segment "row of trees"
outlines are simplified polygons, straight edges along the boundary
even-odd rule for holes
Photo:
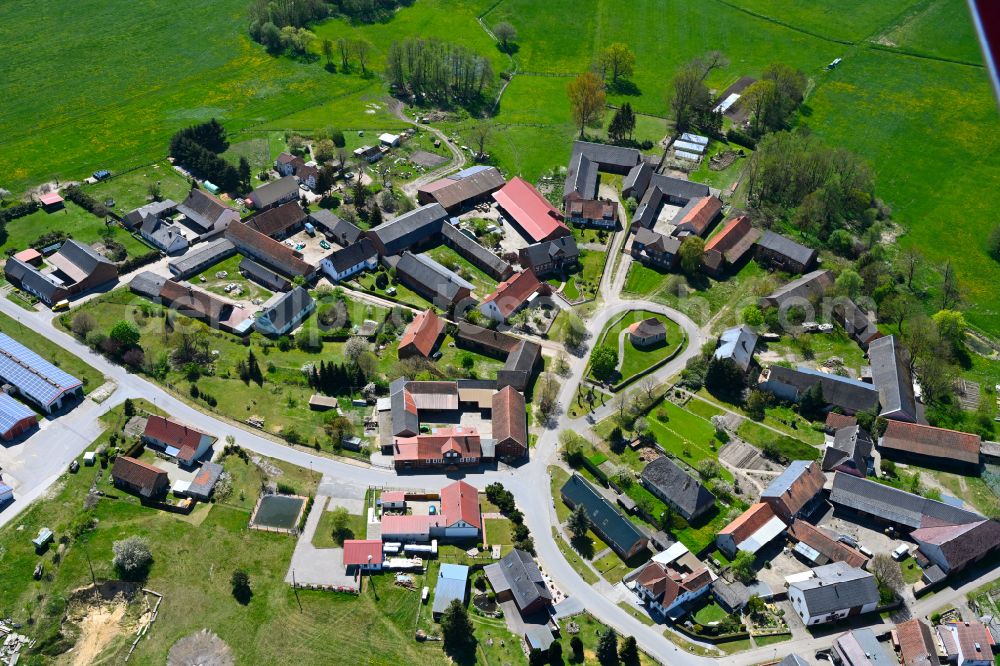
[[[170,154],[175,160],[198,178],[209,180],[225,191],[233,191],[249,186],[250,171],[249,164],[242,159],[239,170],[217,154],[226,150],[229,145],[224,127],[214,119],[182,129],[173,136],[170,145]]]
[[[397,92],[404,92],[416,97],[418,101],[427,101],[446,106],[454,104],[466,105],[479,101],[485,92],[493,86],[495,76],[489,59],[476,53],[461,45],[434,39],[424,39],[415,37],[396,42],[391,45],[386,58],[386,77]]]
[[[524,523],[523,513],[516,507],[513,495],[500,482],[494,482],[486,486],[485,492],[488,500],[498,507],[501,513],[512,522],[512,531],[513,547],[533,554],[535,551],[533,539],[528,528]]]
[[[357,364],[352,362],[340,363],[321,361],[318,365],[314,365],[308,375],[309,386],[319,392],[331,396],[349,395],[356,389],[365,385],[367,381],[365,375]]]

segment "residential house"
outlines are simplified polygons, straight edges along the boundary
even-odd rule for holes
[[[428,434],[417,434],[413,436],[397,436],[393,445],[393,464],[396,471],[434,468],[452,470],[462,467],[478,466],[484,461],[482,441],[478,430],[473,427],[456,426],[437,428]]]
[[[981,439],[979,435],[925,425],[900,421],[888,421],[885,431],[878,441],[878,448],[884,458],[913,463],[923,466],[939,467],[944,466],[977,469],[980,464]]]
[[[882,336],[877,327],[874,313],[863,309],[850,299],[842,298],[837,300],[833,308],[833,314],[836,321],[841,324],[847,333],[862,349],[867,350],[872,342]]]
[[[520,230],[522,234],[536,244],[571,234],[570,230],[563,221],[563,215],[530,184],[519,177],[515,177],[491,195],[509,220]]]
[[[828,444],[824,450],[821,466],[824,472],[842,472],[864,478],[869,474],[873,467],[873,456],[874,444],[869,433],[860,426],[856,425],[839,428],[834,435],[833,441]]]
[[[263,211],[251,217],[246,221],[246,225],[258,232],[277,240],[282,240],[302,230],[307,217],[305,212],[296,199]]]
[[[630,253],[633,258],[644,264],[668,270],[674,269],[678,261],[681,241],[678,237],[664,235],[644,227],[637,227],[633,236]]]
[[[618,203],[610,200],[592,199],[573,199],[566,202],[566,215],[570,222],[577,226],[598,228],[612,230],[618,227]]]
[[[824,427],[825,433],[832,435],[841,428],[848,427],[858,424],[856,417],[835,412],[829,412],[826,416]]]
[[[449,310],[462,301],[469,298],[474,287],[471,283],[424,254],[417,255],[405,250],[401,256],[390,258],[390,265],[395,268],[397,277],[403,284],[443,310]]]
[[[496,280],[505,280],[511,277],[514,271],[510,264],[479,243],[470,232],[460,230],[451,224],[443,224],[441,230],[442,243],[453,249],[461,256]]]
[[[927,624],[918,618],[914,618],[898,624],[893,632],[894,642],[898,646],[901,666],[941,666],[935,637]]]
[[[834,283],[833,275],[830,270],[820,270],[813,271],[787,283],[759,300],[761,307],[771,307],[786,310],[790,307],[808,305],[821,298]]]
[[[753,247],[760,235],[760,231],[752,227],[749,218],[744,214],[728,221],[722,229],[708,240],[705,246],[702,264],[705,271],[711,275],[718,277],[724,273],[727,268],[738,266]]]
[[[798,402],[804,393],[818,383],[821,387],[823,398],[830,408],[839,408],[845,414],[852,415],[862,411],[877,411],[879,403],[879,394],[875,387],[864,382],[834,374],[814,370],[801,366],[795,369],[774,365],[764,369],[758,381],[758,388],[790,402]]]
[[[232,224],[227,228],[225,236],[236,248],[240,253],[253,258],[260,263],[287,277],[298,277],[310,278],[315,270],[313,266],[304,261],[301,254],[283,243],[261,233],[244,224]]]
[[[240,262],[238,269],[241,274],[248,279],[253,281],[267,289],[273,292],[283,292],[288,291],[291,287],[291,282],[286,278],[248,258],[244,257]]]
[[[69,238],[62,245],[58,251],[48,257],[49,267],[42,270],[26,262],[10,257],[5,264],[5,278],[16,287],[33,294],[48,306],[74,295],[103,286],[118,279],[118,272],[116,266],[89,246]]]
[[[436,242],[440,234],[444,221],[449,217],[447,212],[440,204],[432,203],[408,212],[367,232],[367,235],[375,245],[380,256],[398,255],[407,250],[415,251]]]
[[[0,382],[10,385],[19,397],[31,403],[48,415],[58,411],[74,400],[83,398],[83,382],[54,365],[6,334],[0,332]]]
[[[216,438],[196,429],[161,416],[151,415],[147,419],[142,438],[145,444],[157,450],[174,459],[183,466],[191,466],[205,455],[214,443]]]
[[[816,263],[818,255],[817,251],[809,248],[788,238],[770,231],[765,231],[763,235],[757,240],[756,260],[765,266],[790,273],[805,273],[811,270]]]
[[[426,358],[431,357],[440,340],[445,329],[445,323],[432,309],[428,309],[414,317],[403,333],[398,348],[398,358],[403,359],[418,356]]]
[[[953,662],[958,666],[991,666],[994,662],[993,651],[997,641],[986,626],[976,621],[942,623],[937,628],[937,634],[949,662]]]
[[[309,164],[302,157],[284,152],[278,156],[275,162],[275,169],[282,176],[296,176],[298,181],[306,185],[311,188],[315,188],[318,176],[318,169],[315,164]]]
[[[50,307],[56,303],[69,297],[70,293],[57,277],[44,273],[34,266],[16,257],[9,257],[4,266],[4,275],[6,280],[15,287],[33,295]]]
[[[687,206],[678,213],[673,222],[675,226],[674,234],[680,236],[691,235],[704,236],[719,215],[722,209],[722,202],[717,196],[707,196],[696,199],[692,199]]]
[[[259,211],[265,210],[296,199],[299,195],[298,184],[294,176],[285,176],[267,183],[255,189],[244,200],[252,207]]]
[[[518,260],[523,269],[533,271],[536,275],[541,276],[558,273],[565,273],[578,267],[580,254],[574,236],[565,236],[554,240],[532,244],[519,250]]]
[[[826,623],[874,611],[879,606],[880,596],[873,574],[851,566],[843,562],[833,563],[812,569],[808,578],[799,577],[788,585],[788,598],[795,612],[807,626]]]
[[[309,213],[308,220],[311,224],[328,238],[342,247],[346,247],[357,242],[365,234],[360,228],[348,221],[342,219],[327,209],[319,208]]]
[[[512,600],[522,615],[528,615],[545,609],[552,605],[553,600],[552,595],[533,557],[523,550],[514,549],[505,555],[500,561],[487,565],[484,570],[499,603]]]
[[[720,335],[713,357],[718,360],[731,360],[739,369],[745,373],[749,370],[758,339],[757,333],[750,327],[744,324],[739,326],[727,329]]]
[[[225,326],[234,316],[234,308],[232,304],[208,292],[196,288],[189,284],[182,284],[173,280],[165,280],[160,290],[159,299],[162,304],[171,308],[185,316],[203,321],[213,328]]]
[[[38,425],[37,414],[31,409],[4,392],[0,392],[0,440],[10,441],[32,430]]]
[[[452,602],[457,600],[465,605],[467,596],[469,566],[447,563],[442,563],[439,568],[432,607],[432,616],[434,620],[439,620]]]
[[[230,241],[223,238],[219,238],[186,253],[182,256],[171,260],[168,264],[169,271],[177,279],[185,279],[199,273],[236,253],[236,246]]]
[[[826,480],[818,461],[797,460],[791,462],[783,472],[773,479],[761,494],[760,500],[770,505],[776,514],[782,518],[786,523],[797,517],[808,517],[822,502],[821,494]]]
[[[666,326],[658,317],[650,317],[631,324],[627,329],[629,333],[629,340],[634,347],[641,348],[647,348],[667,342],[666,341]]]
[[[378,162],[386,153],[382,150],[380,146],[376,146],[364,145],[354,150],[353,154],[355,158],[360,160],[362,159],[370,163]]]
[[[514,344],[507,356],[503,368],[497,371],[497,388],[501,389],[509,385],[521,393],[527,392],[537,374],[541,370],[543,363],[540,344],[534,342],[513,338]]]
[[[630,176],[626,181],[632,188],[636,188],[635,177],[631,177],[632,172],[641,162],[642,156],[640,152],[633,148],[581,141],[574,141],[565,181],[563,200],[567,202],[578,199],[595,199],[598,192],[599,172],[611,173]],[[631,193],[627,195],[623,193],[624,197],[636,195]]]
[[[859,551],[838,540],[823,530],[801,519],[796,518],[789,527],[788,534],[791,540],[795,542],[793,551],[805,559],[812,566],[818,566],[827,564],[831,562],[843,562],[853,567],[863,568],[869,559]]]
[[[258,315],[254,324],[255,329],[264,335],[275,337],[283,336],[291,332],[310,314],[315,310],[316,305],[306,288],[299,286],[289,292],[282,294],[268,304]]]
[[[742,514],[719,531],[716,537],[716,543],[720,550],[728,557],[732,558],[740,551],[748,552],[754,554],[785,531],[786,525],[780,517],[776,515],[770,504],[760,502],[753,505]]]
[[[634,580],[636,593],[649,608],[664,617],[676,617],[682,614],[682,610],[686,605],[703,596],[711,590],[714,577],[710,570],[703,565],[693,569],[677,566],[677,562],[667,566],[653,560],[644,565]]]
[[[356,567],[359,571],[381,571],[383,563],[383,554],[382,541],[378,539],[370,540],[363,540],[352,539],[343,541],[343,564],[349,571]]]
[[[858,628],[850,631],[838,637],[834,642],[833,651],[842,666],[896,666],[896,661],[884,651],[871,628]]]
[[[529,443],[528,437],[526,405],[524,395],[510,386],[505,386],[494,393],[491,398],[491,409],[492,437],[495,442],[496,457],[510,460],[520,459],[527,455]]]
[[[176,254],[184,252],[189,246],[189,242],[180,226],[166,221],[159,217],[147,216],[139,227],[140,235],[151,244],[167,254]]]
[[[320,261],[320,269],[334,282],[343,281],[365,270],[374,270],[378,263],[378,253],[376,247],[369,238],[365,237],[359,241],[335,251]]]
[[[683,218],[700,199],[711,196],[710,188],[706,185],[674,177],[651,173],[644,193],[636,194],[639,203],[633,216],[633,229],[639,226],[652,229],[660,217],[664,204],[683,207],[671,220],[672,224],[680,222]]]
[[[417,193],[418,202],[423,205],[434,203],[440,204],[449,214],[457,214],[482,203],[492,202],[491,194],[501,188],[506,182],[501,173],[494,167],[480,165],[464,169],[455,174],[432,182],[420,187]]]
[[[909,356],[894,334],[873,340],[868,347],[868,353],[872,374],[872,379],[879,392],[881,408],[880,416],[895,421],[905,421],[913,423],[918,421],[918,411],[912,377],[909,368]]]
[[[603,540],[624,560],[629,560],[647,547],[648,539],[633,523],[622,515],[616,507],[579,474],[574,473],[561,489],[560,494],[563,502],[573,509],[582,505],[595,533]]]
[[[117,487],[139,495],[142,499],[153,499],[165,495],[169,486],[169,481],[167,472],[137,459],[126,456],[118,456],[115,460],[111,473],[112,480]]]
[[[443,487],[440,492],[443,537],[452,540],[481,540],[483,524],[479,501],[478,490],[464,481],[457,481]]]
[[[239,212],[229,207],[215,196],[203,190],[197,189],[192,189],[185,201],[177,206],[177,211],[184,216],[181,221],[201,237],[208,237],[225,231],[229,225],[240,220]]]
[[[647,464],[643,469],[640,477],[642,485],[689,522],[695,521],[714,507],[716,498],[702,483],[668,457],[662,456]]]
[[[548,286],[541,283],[532,271],[529,269],[515,274],[507,280],[499,283],[495,291],[487,296],[479,306],[479,311],[491,320],[501,323],[506,322],[508,318],[528,304],[536,294],[540,292],[544,293],[549,291]]]
[[[172,200],[167,199],[162,201],[154,201],[132,210],[125,214],[122,219],[122,223],[127,229],[132,230],[140,228],[147,219],[161,219],[166,218],[176,213],[178,204]]]

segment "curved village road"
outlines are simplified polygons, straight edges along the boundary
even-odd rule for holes
[[[417,122],[406,115],[403,103],[393,98],[390,103],[391,110],[397,118],[418,128],[432,133],[448,148],[453,157],[452,161],[438,168],[424,174],[402,186],[402,190],[407,196],[415,198],[419,188],[426,184],[438,179],[451,172],[461,169],[466,163],[466,156],[464,151],[453,143],[442,131],[429,125]]]

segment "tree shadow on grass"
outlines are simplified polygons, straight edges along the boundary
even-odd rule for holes
[[[233,589],[233,596],[241,605],[246,606],[249,604],[253,596],[253,592],[249,586],[240,586]]]
[[[450,641],[446,641],[444,645],[444,651],[458,666],[472,666],[477,663],[477,651],[478,641],[474,635],[469,634],[466,640],[460,642]]]
[[[624,79],[619,79],[618,81],[609,85],[608,89],[610,93],[625,96],[638,96],[642,94],[641,89],[632,81]]]
[[[593,558],[594,554],[594,545],[592,540],[586,536],[581,537],[575,537],[571,538],[571,544],[576,551],[583,557],[589,560]]]

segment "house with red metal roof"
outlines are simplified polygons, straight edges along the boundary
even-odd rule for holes
[[[382,540],[354,540],[343,541],[343,565],[348,568],[357,567],[362,571],[379,571],[382,567],[383,559]]]
[[[722,229],[708,240],[705,246],[702,263],[705,271],[712,275],[718,275],[728,266],[735,266],[745,258],[760,236],[760,231],[752,227],[749,219],[745,214],[728,221]]]
[[[471,539],[479,537],[483,526],[477,489],[464,481],[457,481],[442,488],[440,492],[443,536],[450,539]]]
[[[495,291],[487,296],[480,305],[479,310],[485,315],[496,322],[504,322],[512,315],[525,306],[537,292],[548,292],[548,285],[539,281],[532,270],[528,269],[514,275],[507,280],[499,283]]]
[[[686,233],[694,235],[703,236],[718,216],[722,208],[722,201],[713,195],[698,199],[682,213],[680,219],[676,221],[675,235],[682,235]]]
[[[980,463],[981,438],[977,435],[953,430],[889,419],[885,431],[878,441],[878,447],[883,457],[905,462],[911,462],[925,466],[955,466],[978,467]]]
[[[190,466],[204,455],[217,439],[201,431],[157,415],[150,415],[147,420],[142,439],[145,444],[152,447],[177,460],[181,465]]]
[[[444,321],[431,309],[427,309],[412,320],[405,330],[398,346],[398,358],[403,359],[418,356],[430,358],[444,331],[445,327]]]
[[[569,228],[564,222],[562,214],[530,184],[519,177],[515,177],[492,195],[507,217],[535,244],[572,234]]]

